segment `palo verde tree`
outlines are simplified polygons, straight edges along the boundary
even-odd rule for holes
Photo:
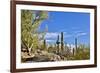
[[[28,51],[30,49],[35,50],[37,47],[39,43],[38,32],[38,30],[37,32],[39,25],[40,27],[41,22],[47,18],[48,18],[48,13],[45,11],[38,11],[26,10],[22,10],[21,13],[21,41],[22,47],[25,47]]]

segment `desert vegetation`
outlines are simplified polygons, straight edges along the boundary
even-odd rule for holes
[[[59,32],[61,33],[58,35],[56,40],[54,44],[51,44],[47,43],[47,41],[44,37],[48,31],[47,32],[47,28],[44,29],[44,31],[38,31],[39,26],[40,26],[43,21],[48,19],[49,17],[48,12],[46,11],[39,11],[25,10],[21,10],[21,60],[23,63],[30,62],[38,62],[59,61],[76,60],[86,60],[90,58],[90,47],[84,44],[78,44],[78,40],[77,36],[74,40],[74,47],[73,47],[69,44],[64,42],[64,37],[63,39],[64,35],[63,32]],[[62,37],[59,37],[60,36]]]

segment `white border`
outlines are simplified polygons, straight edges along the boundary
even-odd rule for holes
[[[16,5],[16,68],[18,69],[22,68],[20,69],[25,68],[34,68],[47,67],[62,66],[68,66],[79,65],[94,64],[94,10],[92,9],[78,8],[63,7],[57,7],[43,6],[29,5]],[[90,13],[90,37],[91,35],[90,40],[90,60],[85,60],[77,61],[79,60],[75,61],[69,61],[55,62],[49,62],[35,63],[21,63],[21,50],[20,52],[21,44],[20,46],[21,42],[21,32],[20,34],[21,30],[21,9],[34,10],[45,10],[54,11],[58,11],[73,12],[81,12],[88,13],[86,12]]]

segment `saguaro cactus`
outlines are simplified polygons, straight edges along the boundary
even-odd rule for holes
[[[59,39],[59,35],[58,35],[56,43],[57,45],[57,53],[59,53],[59,43],[60,45]]]
[[[77,38],[75,38],[75,47],[77,53]]]
[[[73,48],[73,57],[75,54],[75,48]]]
[[[44,38],[43,45],[44,50],[46,50],[46,40]]]
[[[61,51],[65,50],[64,49],[64,45],[63,38],[63,32],[61,32]]]

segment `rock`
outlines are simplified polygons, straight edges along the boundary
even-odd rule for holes
[[[33,57],[33,61],[38,62],[47,62],[51,60],[46,56],[42,55],[38,55],[38,56]]]
[[[61,59],[62,58],[58,55],[53,53],[49,53],[46,51],[38,51],[40,50],[36,51],[34,54],[28,55],[28,53],[26,52],[21,52],[22,60],[25,62],[29,62],[27,61],[34,62],[43,62],[56,61],[60,61]]]

